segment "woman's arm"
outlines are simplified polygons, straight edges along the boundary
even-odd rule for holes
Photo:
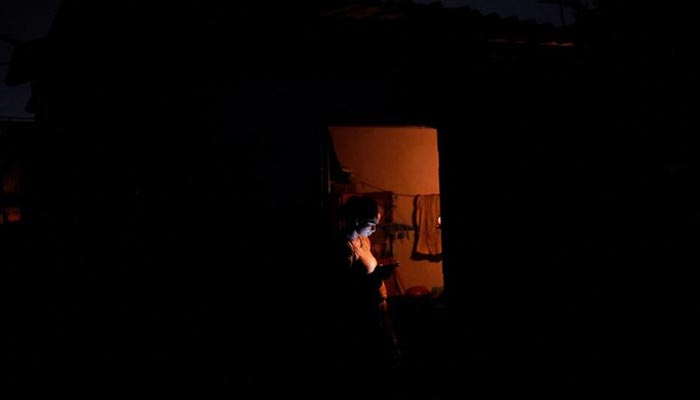
[[[361,262],[362,266],[364,266],[365,272],[367,274],[373,273],[378,264],[377,260],[371,251],[371,245],[370,241],[368,237],[360,237],[360,246],[354,246],[355,255]]]

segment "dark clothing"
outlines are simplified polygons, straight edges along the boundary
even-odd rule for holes
[[[388,315],[385,285],[378,270],[368,274],[365,263],[372,262],[376,264],[376,260],[369,252],[369,248],[359,249],[347,238],[340,236],[335,243],[332,278],[333,285],[331,288],[333,305],[329,310],[334,314],[334,318],[340,352],[337,361],[339,368],[347,367],[380,370],[394,367],[398,361],[398,348]],[[368,238],[361,238],[354,243],[369,243]]]

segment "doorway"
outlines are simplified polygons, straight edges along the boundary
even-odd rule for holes
[[[434,296],[440,296],[444,286],[440,236],[431,234],[430,238],[434,243],[428,248],[419,245],[417,241],[420,230],[416,220],[428,216],[439,230],[439,160],[437,140],[437,129],[427,126],[405,125],[330,125],[329,130],[335,154],[348,181],[335,184],[335,192],[367,193],[388,192],[392,193],[391,219],[388,231],[391,236],[391,257],[400,263],[392,292],[396,295],[429,293]],[[437,200],[438,210],[423,208],[428,200]],[[437,213],[434,218],[425,212]]]

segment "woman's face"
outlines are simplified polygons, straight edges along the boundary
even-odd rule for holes
[[[374,219],[361,221],[359,222],[356,230],[359,235],[366,237],[372,235],[376,231],[376,227],[379,221],[380,216],[379,215]]]

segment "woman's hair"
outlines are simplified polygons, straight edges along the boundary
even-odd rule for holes
[[[366,221],[376,219],[380,211],[380,208],[377,201],[371,197],[363,195],[358,195],[349,197],[341,207],[340,212],[340,216],[347,221],[353,220]]]

